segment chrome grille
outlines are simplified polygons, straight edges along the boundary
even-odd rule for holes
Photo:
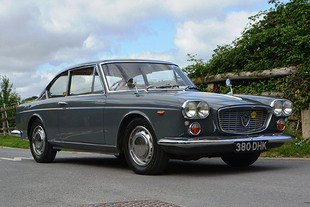
[[[219,110],[219,123],[222,131],[228,133],[240,134],[251,133],[255,133],[264,130],[267,126],[267,124],[269,116],[268,110],[265,108],[244,108],[239,107],[235,108],[227,108]]]

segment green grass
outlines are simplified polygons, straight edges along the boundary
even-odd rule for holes
[[[297,138],[295,141],[288,143],[284,144],[282,147],[278,148],[271,149],[267,151],[262,154],[263,157],[293,157],[306,158],[310,158],[310,139]],[[19,148],[28,149],[29,147],[29,142],[25,141],[22,140],[17,137],[11,136],[0,136],[0,146],[10,147],[15,148]]]
[[[298,138],[294,141],[289,143],[285,143],[282,147],[278,148],[271,149],[266,152],[263,153],[262,156],[267,157],[293,157],[306,158],[310,158],[310,139]]]
[[[19,148],[28,149],[29,147],[29,142],[21,140],[20,138],[12,136],[0,136],[0,146],[10,147],[15,148]]]

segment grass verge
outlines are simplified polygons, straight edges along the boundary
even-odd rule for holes
[[[12,136],[0,136],[0,146],[10,147],[15,148],[19,148],[28,149],[29,147],[29,142],[21,140],[20,138]]]
[[[310,158],[310,139],[297,138],[295,141],[288,143],[284,144],[282,147],[278,148],[271,149],[267,151],[262,153],[262,157],[291,157],[306,158]],[[29,149],[29,142],[25,141],[22,140],[17,137],[11,136],[0,136],[0,146],[10,147],[17,148]]]
[[[288,143],[285,143],[282,147],[278,148],[271,149],[267,151],[262,154],[263,157],[291,157],[306,158],[310,158],[310,139],[298,138],[292,142]]]

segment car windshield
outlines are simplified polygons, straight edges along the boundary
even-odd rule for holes
[[[194,86],[191,82],[181,71],[177,66],[173,65],[154,63],[111,63],[107,64],[103,64],[102,67],[105,74],[108,85],[110,91],[128,90],[145,89],[184,89],[189,86]]]

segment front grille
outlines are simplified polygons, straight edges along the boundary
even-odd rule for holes
[[[259,107],[237,107],[235,108],[230,108],[220,109],[218,113],[219,113],[219,123],[222,131],[228,133],[241,134],[256,133],[262,131],[266,129],[268,120],[270,116],[269,115],[267,108]]]

